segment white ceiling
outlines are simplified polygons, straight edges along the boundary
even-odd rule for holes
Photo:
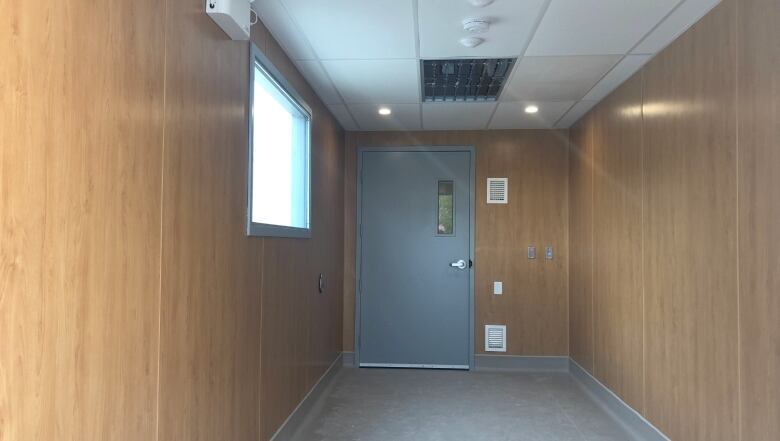
[[[466,129],[567,128],[717,4],[721,0],[496,0],[485,8],[474,7],[466,0],[260,0],[253,3],[258,15],[346,130],[441,130]],[[420,60],[429,59],[512,57],[519,58],[497,102],[463,103],[421,103]],[[486,42],[470,50],[457,42],[466,35],[460,22],[467,18],[487,18],[492,23],[489,32],[480,35]],[[381,105],[392,108],[391,116],[379,116],[376,111]],[[523,110],[529,103],[540,107],[536,115],[528,115]]]

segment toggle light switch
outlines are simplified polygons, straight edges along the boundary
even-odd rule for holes
[[[530,246],[528,247],[528,251],[527,253],[528,259],[532,259],[530,260],[536,259],[536,247],[534,246]]]
[[[553,260],[553,247],[551,246],[547,246],[545,249],[545,259],[548,260]]]

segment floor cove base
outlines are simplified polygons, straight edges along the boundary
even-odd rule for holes
[[[346,352],[339,356],[274,436],[273,441],[380,440],[401,439],[432,440],[532,440],[669,441],[664,435],[607,388],[568,357],[532,357],[476,355],[474,371],[441,370],[354,368],[354,353]]]

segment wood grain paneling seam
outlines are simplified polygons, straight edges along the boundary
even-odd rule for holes
[[[740,124],[740,104],[739,89],[740,85],[739,68],[739,7],[735,5],[734,12],[735,40],[734,93],[736,105],[734,111],[735,141],[735,157],[734,161],[735,183],[735,206],[736,242],[735,271],[737,275],[736,294],[737,349],[736,377],[737,389],[737,433],[738,441],[742,441],[742,397],[741,374],[742,355],[741,344],[740,282],[740,223],[740,147],[739,142],[740,138],[739,134]]]
[[[647,407],[646,366],[647,362],[646,343],[646,329],[647,325],[646,308],[646,294],[645,289],[646,285],[645,274],[645,203],[643,195],[641,198],[641,244],[640,248],[641,258],[641,282],[642,304],[642,370],[641,374],[642,390],[642,413]],[[645,160],[644,155],[645,143],[644,138],[645,116],[644,111],[645,93],[644,70],[640,70],[638,74],[640,77],[641,89],[640,110],[639,108],[641,123],[640,133],[641,149],[641,194],[644,195],[646,183],[645,180]]]
[[[595,179],[595,128],[588,131],[589,136],[590,162],[588,166],[591,188],[590,195],[590,207],[589,211],[590,217],[589,223],[590,227],[590,235],[591,241],[589,262],[590,266],[589,270],[590,290],[591,295],[590,299],[591,305],[590,304],[591,317],[590,321],[591,331],[591,356],[592,364],[591,368],[595,375],[596,370],[595,366],[596,360],[596,344],[595,323],[597,319],[595,315],[596,312],[595,305],[597,293],[595,288],[594,279],[594,259],[595,239],[594,235],[595,227],[595,216],[594,207],[595,189],[594,185]],[[592,110],[591,116],[596,114],[597,110]]]
[[[163,30],[163,67],[162,76],[163,80],[162,89],[162,131],[160,165],[160,206],[158,260],[160,267],[158,276],[157,309],[157,370],[155,408],[155,423],[154,432],[155,440],[159,441],[160,437],[160,402],[161,368],[161,356],[162,346],[161,342],[162,334],[162,312],[163,298],[162,294],[163,284],[162,264],[163,260],[163,242],[165,211],[165,197],[164,193],[166,122],[167,83],[166,79],[168,73],[167,69],[168,63],[167,42],[167,37],[169,6],[169,0],[164,0],[164,6],[163,21],[166,25]]]
[[[780,225],[777,221],[780,215],[780,175],[777,170],[780,165],[780,126],[777,122],[780,117],[780,4],[775,0],[740,0],[736,11],[737,31],[737,90],[738,100],[737,117],[739,233],[739,377],[740,399],[740,437],[746,441],[768,441],[780,438],[780,358],[780,285]]]

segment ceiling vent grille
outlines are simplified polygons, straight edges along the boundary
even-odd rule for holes
[[[501,58],[497,59],[466,59],[422,60],[422,85],[424,102],[475,102],[496,101],[501,92],[515,62],[517,58]]]
[[[485,352],[506,352],[506,325],[485,325]]]
[[[508,204],[508,178],[487,178],[487,204]]]

